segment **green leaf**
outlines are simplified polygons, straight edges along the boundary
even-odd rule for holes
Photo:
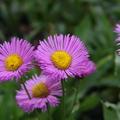
[[[103,104],[104,118],[104,120],[120,120],[120,104],[117,104],[117,105],[107,102],[106,102],[104,103]]]

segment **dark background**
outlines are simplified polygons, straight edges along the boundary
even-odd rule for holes
[[[84,41],[86,46],[89,50],[90,55],[92,60],[96,63],[97,68],[97,72],[78,81],[70,79],[66,84],[67,89],[65,105],[66,105],[66,110],[67,120],[120,120],[120,106],[119,102],[120,94],[119,95],[120,87],[120,59],[115,53],[115,44],[114,40],[116,36],[113,32],[116,23],[119,23],[120,19],[120,0],[0,0],[0,41],[2,44],[5,40],[9,41],[11,37],[16,36],[25,39],[29,41],[34,45],[38,46],[38,40],[42,40],[49,35],[60,34],[69,34],[67,33],[73,34],[79,37],[83,41]],[[42,120],[47,120],[47,113],[41,113],[40,110],[38,115],[36,112],[30,114],[26,114],[16,105],[15,96],[15,92],[19,87],[20,83],[16,83],[15,81],[11,81],[13,82],[0,83],[0,120],[38,120],[38,116]],[[56,108],[51,108],[51,113],[54,120],[60,120],[61,108],[60,106]],[[30,75],[35,74],[36,70],[30,71]]]

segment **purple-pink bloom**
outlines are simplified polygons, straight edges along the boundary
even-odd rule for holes
[[[38,75],[33,76],[33,78],[27,81],[26,82],[25,84],[30,96],[31,96],[31,98],[30,100],[23,86],[22,84],[21,86],[21,90],[17,91],[17,93],[16,97],[17,103],[21,109],[22,108],[25,112],[33,112],[33,110],[37,108],[42,110],[44,113],[47,109],[47,104],[50,104],[51,107],[53,107],[57,106],[60,102],[58,98],[56,97],[58,96],[62,96],[62,90],[60,90],[61,86],[61,84],[58,80],[54,80],[56,79],[49,77],[51,76],[47,76],[42,74],[43,75],[37,76]]]
[[[0,45],[0,82],[6,81],[13,80],[13,78],[17,78],[16,79],[17,82],[20,77],[21,79],[21,75],[25,75],[23,74],[29,70],[29,69],[33,68],[32,64],[33,54],[34,52],[33,51],[34,47],[27,41],[22,39],[16,38],[15,37],[11,39],[11,42],[6,42],[6,41],[2,44],[4,45]]]
[[[88,61],[84,61],[83,64],[83,68],[81,64],[81,67],[78,71],[78,75],[80,71],[81,72],[82,72],[83,77],[84,76],[89,75],[95,72],[96,71],[96,67],[95,63],[89,60]]]
[[[118,42],[120,41],[120,24],[116,24],[116,26],[114,32],[117,33],[118,37],[114,40]]]
[[[114,40],[116,41],[118,46],[120,45],[120,24],[116,24],[116,26],[114,32],[117,33],[117,38]],[[120,49],[117,49],[117,52],[119,56],[120,54]]]
[[[35,56],[36,60],[41,68],[46,74],[55,76],[56,77],[62,79],[66,79],[68,76],[73,77],[77,76],[82,77],[83,75],[83,71],[80,70],[82,67],[86,68],[86,64],[82,64],[86,61],[89,61],[89,55],[87,50],[84,44],[80,39],[73,35],[72,36],[68,35],[63,36],[62,34],[60,35],[49,36],[47,39],[47,42],[46,40],[42,41],[40,41],[40,45],[39,45],[37,50],[35,52]],[[91,73],[93,70],[89,72],[86,73]],[[78,71],[79,70],[79,73]]]
[[[120,34],[120,24],[116,24],[116,26],[114,32],[118,34],[119,36]]]

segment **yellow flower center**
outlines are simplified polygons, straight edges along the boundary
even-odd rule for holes
[[[51,57],[51,60],[56,67],[61,70],[65,70],[65,69],[69,68],[70,64],[71,66],[72,59],[71,55],[64,51],[57,51],[53,53]]]
[[[41,82],[39,83],[37,83],[32,89],[32,96],[35,97],[39,98],[43,98],[47,96],[48,96],[49,92],[49,91],[46,85],[44,84],[46,83]]]
[[[10,71],[14,71],[18,69],[22,64],[23,62],[22,58],[18,55],[17,54],[13,54],[9,56],[8,56],[5,61],[5,68]]]

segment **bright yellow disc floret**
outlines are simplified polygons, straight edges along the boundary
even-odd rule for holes
[[[15,54],[11,54],[13,55],[8,56],[5,61],[5,68],[9,71],[14,71],[18,69],[22,64],[23,62],[23,60],[19,55]]]
[[[64,51],[57,51],[53,53],[51,57],[51,60],[55,66],[56,67],[61,70],[65,70],[65,69],[69,68],[70,64],[71,66],[72,59],[71,55],[68,53]]]
[[[44,84],[46,83],[40,82],[36,84],[32,89],[32,95],[33,97],[42,98],[48,96],[49,92],[49,91],[46,85]]]

